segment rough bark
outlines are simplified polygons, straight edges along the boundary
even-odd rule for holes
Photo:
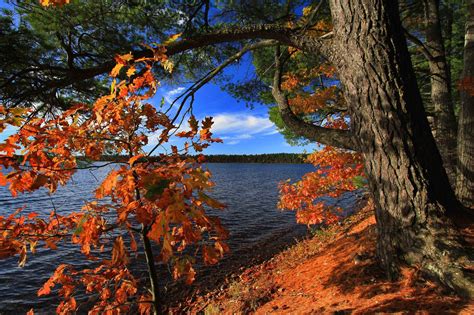
[[[431,99],[434,110],[434,136],[443,161],[443,163],[451,183],[454,187],[456,172],[456,123],[451,92],[451,87],[450,70],[448,66],[442,34],[439,12],[439,0],[424,0],[425,26],[426,46],[430,55],[428,61],[430,70],[431,88]]]
[[[364,158],[370,188],[375,200],[378,232],[378,255],[389,276],[396,277],[400,263],[406,262],[412,265],[421,265],[423,270],[459,293],[472,295],[474,288],[472,280],[463,271],[463,265],[468,258],[457,230],[446,215],[450,211],[456,211],[460,206],[451,190],[436,144],[430,130],[410,60],[398,13],[397,1],[387,0],[330,0],[334,26],[334,42],[341,58],[336,66],[344,91],[347,103],[351,105],[352,130],[356,136],[357,145]]]
[[[461,90],[461,99],[458,130],[458,171],[456,185],[456,192],[459,199],[465,206],[474,208],[474,103],[473,86],[469,91],[465,85]],[[468,17],[466,27],[464,53],[464,67],[462,75],[464,82],[473,82],[474,76],[474,1],[470,0],[468,11]]]

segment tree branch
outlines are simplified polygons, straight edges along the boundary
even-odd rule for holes
[[[186,101],[190,96],[194,94],[203,86],[213,79],[217,75],[225,68],[235,61],[239,59],[246,53],[250,51],[265,47],[274,46],[279,42],[272,40],[265,40],[256,43],[247,45],[243,47],[240,51],[230,57],[214,69],[206,74],[206,75],[191,86],[184,92],[175,99],[170,106],[171,109],[179,99],[183,98],[176,114],[176,117],[180,113]],[[173,123],[176,118],[173,120]]]
[[[316,141],[322,144],[347,149],[354,150],[355,146],[352,133],[347,130],[334,129],[318,126],[304,121],[294,114],[289,105],[286,95],[282,92],[281,87],[282,65],[281,67],[279,46],[276,50],[275,61],[275,70],[272,93],[276,101],[282,118],[285,124],[291,131],[312,141]]]
[[[316,52],[325,55],[329,60],[334,55],[330,38],[331,34],[318,38],[302,34],[302,28],[291,28],[278,24],[257,24],[259,25],[237,26],[231,26],[212,32],[199,35],[189,38],[174,42],[167,46],[167,55],[170,56],[192,49],[229,42],[257,39],[276,40],[282,44],[295,47],[312,53]],[[49,91],[54,91],[65,88],[75,83],[88,80],[100,75],[108,73],[115,65],[115,59],[111,59],[101,64],[91,67],[82,69],[78,68],[73,69],[65,68],[50,74],[49,77],[55,79],[48,80],[32,90],[26,91],[15,97],[22,100],[35,99],[40,95],[43,95]],[[149,50],[132,51],[134,58],[148,57],[152,57],[153,52]]]
[[[414,35],[409,32],[405,29],[404,30],[405,36],[413,43],[421,49],[421,51],[427,60],[432,61],[435,59],[426,45],[419,39]]]

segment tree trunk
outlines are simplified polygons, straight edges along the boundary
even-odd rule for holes
[[[451,87],[450,70],[447,62],[442,34],[439,12],[439,0],[423,0],[425,16],[425,21],[426,45],[430,54],[429,62],[431,85],[431,99],[434,109],[434,127],[435,131],[434,136],[439,150],[449,179],[454,188],[456,173],[456,123],[451,92]]]
[[[399,17],[397,0],[330,0],[334,28],[334,41],[338,55],[335,65],[344,88],[345,99],[350,106],[352,125],[359,151],[363,154],[370,188],[376,204],[376,215],[378,231],[378,255],[389,276],[394,279],[398,274],[398,268],[402,262],[421,266],[424,271],[435,277],[447,286],[464,294],[472,294],[474,289],[473,281],[463,273],[462,259],[467,260],[461,237],[446,215],[448,211],[456,211],[460,207],[450,186],[435,142],[430,130],[414,74]]]
[[[468,18],[466,24],[465,42],[464,51],[464,67],[462,76],[464,84],[461,87],[461,103],[459,116],[458,135],[458,170],[456,186],[456,192],[460,201],[467,207],[474,208],[474,94],[474,80],[474,0],[469,0],[468,13]]]

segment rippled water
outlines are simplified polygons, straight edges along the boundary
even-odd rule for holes
[[[216,184],[212,196],[228,205],[227,209],[217,213],[230,232],[229,244],[232,254],[225,260],[229,263],[243,255],[251,256],[257,254],[251,251],[255,244],[279,238],[282,241],[289,241],[295,233],[303,231],[304,227],[295,224],[294,213],[278,211],[276,207],[278,196],[277,186],[280,181],[288,179],[297,179],[307,172],[314,170],[313,165],[301,164],[248,164],[226,163],[224,164],[208,164]],[[79,267],[87,265],[77,248],[70,245],[64,245],[60,250],[54,251],[39,248],[36,255],[30,255],[24,268],[17,268],[17,257],[0,261],[0,314],[14,314],[23,312],[33,307],[45,313],[53,313],[57,302],[53,296],[38,298],[36,292],[50,275],[58,263],[69,263]],[[103,168],[92,171],[86,170],[78,171],[68,185],[59,189],[54,195],[49,196],[46,191],[39,191],[12,199],[6,187],[0,187],[0,216],[22,206],[26,206],[25,213],[32,211],[40,213],[49,213],[54,206],[58,211],[73,211],[81,208],[85,200],[91,198],[93,190],[99,180],[107,174],[108,168]]]

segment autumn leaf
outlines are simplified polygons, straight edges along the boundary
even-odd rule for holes
[[[33,182],[30,187],[31,190],[35,190],[46,185],[49,181],[49,177],[46,176],[42,174],[38,174],[35,178]]]
[[[135,74],[136,70],[136,68],[132,66],[133,67],[130,67],[127,71],[126,75],[129,77],[130,77]]]
[[[129,231],[130,239],[130,247],[131,251],[132,251],[136,252],[138,248],[136,240],[132,231]]]
[[[57,248],[57,246],[55,242],[51,240],[47,239],[45,242],[46,246],[51,249],[54,250],[58,249]]]
[[[167,46],[168,45],[174,42],[180,38],[182,34],[183,33],[176,33],[178,34],[171,35],[167,40],[163,42],[163,45]]]
[[[167,72],[172,73],[174,68],[174,64],[171,60],[167,59],[163,61],[161,62],[163,63],[161,63],[163,67]]]
[[[140,155],[133,156],[133,157],[129,159],[129,163],[130,167],[133,167],[134,163],[141,158],[145,156],[145,154],[138,154]]]
[[[110,172],[105,179],[101,184],[96,190],[96,197],[100,199],[111,194],[112,190],[116,187],[118,181],[119,173],[119,172],[115,170],[111,172]]]
[[[149,301],[153,300],[152,299],[151,295],[147,294],[149,295],[141,295],[138,300],[138,306],[139,314],[141,315],[150,314],[152,309],[152,305]]]
[[[61,6],[65,4],[69,4],[70,2],[70,0],[40,0],[40,3],[41,5],[46,7],[51,6]]]
[[[218,258],[219,256],[214,248],[210,247],[211,246],[204,245],[202,248],[202,252],[204,261],[206,264],[211,265],[215,264],[218,262]]]
[[[132,61],[134,57],[133,56],[131,53],[127,53],[129,54],[120,55],[116,57],[119,58],[121,63],[124,63]]]
[[[27,217],[29,218],[27,219],[31,219],[30,220],[38,216],[38,213],[34,212],[30,212],[32,213],[29,213]]]
[[[199,192],[198,195],[199,195],[199,199],[205,203],[209,206],[213,208],[219,209],[223,209],[226,208],[226,205],[221,203],[205,194],[204,192]]]
[[[1,171],[1,168],[0,170],[0,186],[5,186],[7,184],[7,180],[6,178]]]
[[[125,65],[121,63],[117,63],[111,71],[110,74],[111,77],[117,77],[119,75],[120,71],[124,66]]]
[[[25,266],[27,258],[27,250],[25,245],[24,245],[21,250],[20,253],[19,260],[18,264],[21,268]]]
[[[128,262],[128,257],[124,244],[123,238],[120,236],[115,239],[112,251],[112,263],[115,265],[126,265]]]

